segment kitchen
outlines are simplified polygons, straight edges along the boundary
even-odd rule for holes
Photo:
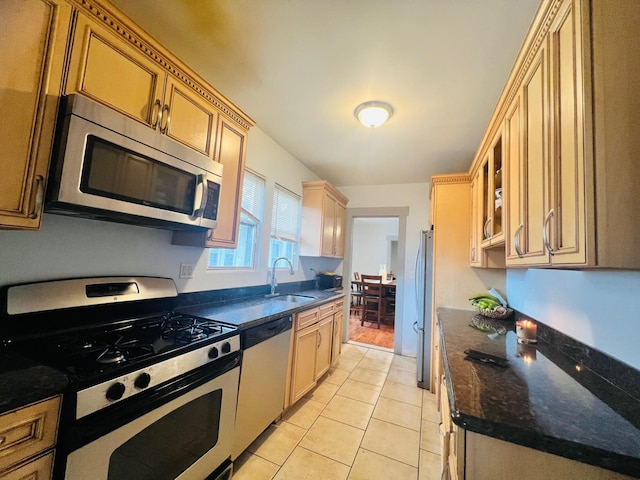
[[[263,254],[259,272],[227,272],[223,275],[206,269],[207,253],[202,249],[171,245],[172,233],[168,231],[45,214],[41,228],[36,232],[1,231],[0,284],[5,285],[61,278],[121,275],[142,275],[174,278],[180,293],[267,284],[268,263]],[[546,319],[551,326],[608,354],[637,369],[640,363],[635,343],[638,320],[638,299],[634,293],[640,285],[640,277],[634,271],[586,271],[530,269],[506,269],[505,291],[511,306],[537,319]],[[247,153],[247,167],[266,177],[266,198],[271,198],[276,184],[300,195],[302,191],[301,181],[321,179],[260,129],[254,127],[250,131]],[[429,209],[429,182],[384,186],[384,196],[379,195],[381,187],[360,185],[338,188],[349,199],[348,208],[391,208],[408,207],[409,213],[406,219],[406,232],[415,232],[428,227]],[[308,280],[314,278],[310,269],[340,271],[340,260],[304,257],[295,275],[279,282]],[[403,321],[400,353],[411,355],[416,354],[410,322]],[[417,246],[417,238],[407,235],[405,261],[407,271],[412,271],[413,253]],[[177,279],[180,263],[194,265],[193,279]],[[411,297],[405,297],[403,317],[412,318],[413,310]],[[269,229],[263,229],[263,245],[269,241]],[[468,157],[464,169],[468,168],[470,161]],[[269,224],[268,211],[265,220]]]

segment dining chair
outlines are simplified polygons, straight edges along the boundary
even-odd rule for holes
[[[350,301],[350,315],[362,316],[363,305],[362,296],[363,298],[362,285],[360,281],[360,276],[358,272],[354,272],[354,276],[355,280],[351,282]]]
[[[363,326],[365,321],[375,323],[377,324],[377,328],[380,328],[380,324],[382,313],[383,300],[382,299],[383,291],[382,276],[378,275],[363,275],[361,277],[363,307],[361,321],[361,326]]]

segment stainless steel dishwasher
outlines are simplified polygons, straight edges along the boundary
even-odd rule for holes
[[[266,428],[283,413],[292,323],[292,316],[286,316],[246,330],[241,333],[241,347],[243,351],[235,430],[235,436],[232,458],[236,459]]]

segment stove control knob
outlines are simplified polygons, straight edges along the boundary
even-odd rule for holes
[[[231,346],[229,342],[224,342],[222,345],[221,349],[224,354],[226,354],[230,352],[231,350]]]
[[[219,352],[217,347],[212,347],[214,348],[211,348],[208,354],[208,357],[211,359],[215,359],[219,356]]]
[[[106,398],[112,401],[119,400],[123,395],[125,391],[125,385],[120,382],[116,382],[109,387],[106,393]]]
[[[151,377],[148,373],[142,373],[135,379],[134,383],[135,387],[139,389],[143,389],[148,387],[150,383]]]

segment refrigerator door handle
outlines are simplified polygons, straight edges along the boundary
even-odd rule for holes
[[[419,294],[420,278],[418,277],[420,274],[419,267],[419,263],[421,256],[422,247],[422,243],[420,242],[417,249],[414,267],[414,290],[416,309],[416,313],[418,314],[418,318],[420,318],[420,314],[421,306]]]

